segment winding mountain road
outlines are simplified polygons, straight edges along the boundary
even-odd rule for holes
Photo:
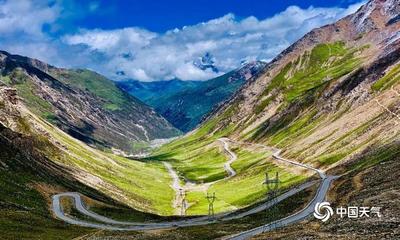
[[[133,222],[117,221],[97,214],[86,208],[80,194],[76,192],[68,192],[57,194],[52,197],[52,209],[56,217],[68,223],[81,226],[107,230],[123,230],[132,231],[169,228],[174,227],[180,227],[202,225],[210,224],[219,221],[227,221],[242,218],[262,211],[302,191],[309,188],[317,183],[317,181],[310,181],[302,184],[282,194],[276,198],[276,201],[272,201],[250,208],[244,212],[237,210],[229,212],[216,214],[213,220],[209,220],[209,216],[204,216],[182,220],[157,223],[149,223]],[[81,220],[65,215],[62,207],[60,204],[60,199],[64,197],[68,197],[74,200],[74,204],[78,212],[92,218],[97,221],[103,223],[92,223]],[[122,226],[112,226],[114,225],[124,225]]]
[[[228,140],[230,140],[226,138],[221,138],[217,140],[223,143],[224,150],[229,156],[230,158],[231,159],[224,164],[224,168],[227,172],[229,176],[229,178],[235,176],[236,174],[236,172],[231,166],[232,163],[237,160],[237,155],[230,150],[229,145],[227,141]]]
[[[171,164],[167,162],[163,162],[164,165],[167,169],[169,173],[173,180],[171,186],[174,189],[175,193],[175,197],[172,203],[173,208],[175,208],[175,215],[179,215],[180,210],[181,211],[185,212],[187,210],[185,209],[181,209],[184,208],[183,204],[181,203],[183,199],[180,198],[182,198],[181,194],[186,194],[183,192],[187,191],[181,186],[180,181],[180,179],[177,173],[173,168]]]
[[[228,175],[227,177],[211,182],[200,184],[193,183],[188,181],[184,181],[187,183],[183,186],[181,185],[179,176],[171,164],[167,162],[162,162],[167,169],[172,179],[172,183],[170,186],[174,189],[175,193],[175,197],[172,203],[173,208],[175,208],[175,214],[178,215],[181,213],[185,213],[188,207],[188,204],[182,204],[182,195],[185,195],[187,191],[194,190],[202,190],[206,191],[210,186],[220,181],[228,179],[235,176],[237,173],[231,166],[232,163],[237,160],[237,155],[230,150],[228,143],[229,139],[225,138],[218,139],[223,145],[224,150],[229,157],[229,160],[224,164],[224,168]]]
[[[243,212],[239,210],[224,213],[216,214],[214,219],[210,219],[206,216],[174,221],[155,223],[146,223],[132,222],[116,221],[92,212],[85,207],[79,193],[69,192],[59,194],[52,196],[52,209],[56,217],[68,223],[88,227],[107,230],[133,231],[159,229],[166,229],[176,227],[183,227],[205,225],[222,221],[227,221],[235,219],[239,219],[262,211],[304,190],[314,185],[317,181],[304,183],[278,196],[275,201],[271,201],[264,204],[253,207]],[[317,172],[322,181],[312,201],[302,210],[292,215],[268,224],[224,238],[237,240],[242,239],[247,239],[263,232],[272,230],[278,227],[282,227],[303,220],[312,214],[317,203],[324,201],[332,181],[338,177],[334,176],[327,176],[323,171],[304,164],[280,157],[281,150],[260,145],[273,150],[273,156],[276,160],[285,162]],[[69,197],[74,200],[74,204],[78,212],[102,223],[84,221],[65,215],[60,202],[60,197]],[[224,149],[230,155],[230,159],[226,165],[226,170],[231,173],[228,178],[237,173],[229,165],[238,158],[229,148],[228,139],[224,138],[218,140],[224,143]],[[168,163],[164,163],[173,178],[172,186],[175,188],[180,188],[180,180],[176,173]],[[233,172],[229,171],[230,168]]]
[[[306,207],[300,211],[294,214],[284,218],[265,225],[260,226],[256,228],[225,238],[225,239],[236,240],[241,240],[248,239],[256,235],[269,231],[273,230],[277,228],[286,226],[303,220],[309,216],[314,212],[315,205],[320,202],[323,202],[329,189],[331,182],[337,178],[337,176],[328,176],[323,179],[322,183],[319,187],[317,193],[310,203]]]

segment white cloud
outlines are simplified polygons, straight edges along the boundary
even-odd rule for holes
[[[55,3],[52,7],[42,1],[38,1],[22,0],[15,1],[7,0],[9,1],[0,2],[0,34],[5,34],[22,33],[34,36],[42,35],[42,27],[46,24],[50,24],[54,22],[57,18],[59,14],[59,7]]]
[[[269,18],[260,20],[252,16],[238,20],[234,14],[228,14],[219,18],[194,25],[168,31],[164,33],[156,33],[137,27],[110,30],[94,29],[80,29],[75,33],[64,36],[59,39],[51,38],[42,31],[43,25],[53,23],[59,14],[60,10],[58,5],[36,4],[23,0],[0,2],[0,33],[13,34],[20,32],[25,33],[23,38],[0,37],[0,41],[5,48],[16,53],[35,57],[60,66],[69,67],[86,67],[97,71],[113,79],[130,78],[146,81],[171,79],[178,78],[185,80],[202,80],[211,78],[236,68],[245,60],[270,60],[296,40],[312,29],[335,21],[356,10],[362,4],[355,4],[346,8],[321,8],[311,7],[304,9],[294,6],[290,6],[284,11]],[[194,63],[207,53],[213,56],[214,66],[220,71],[218,72],[209,67],[197,67]],[[15,28],[10,27],[14,22],[23,16],[28,19],[17,23]]]
[[[59,47],[54,44],[55,40],[51,39],[44,29],[46,25],[50,28],[59,19],[61,11],[60,5],[56,3],[51,4],[47,1],[35,0],[7,0],[5,1],[0,1],[0,38],[1,50],[6,50],[12,52],[10,53],[25,55],[48,61],[53,64],[59,64],[63,65],[65,62],[60,57],[60,50],[64,48],[63,46]]]
[[[96,29],[88,31],[89,30],[82,30],[78,33],[70,36],[68,35],[63,38],[65,42],[71,45],[82,44],[86,45],[92,50],[99,50],[106,53],[113,51],[118,51],[120,52],[125,50],[128,51],[137,49],[142,47],[148,45],[151,39],[157,36],[157,34],[142,29],[136,28],[125,28],[123,29],[112,30],[106,31]]]
[[[318,8],[310,7],[306,9],[302,9],[296,6],[290,6],[284,11],[270,18],[259,20],[253,16],[240,20],[231,14],[199,24],[169,31],[163,34],[152,33],[146,30],[137,28],[128,28],[117,30],[85,30],[80,33],[63,38],[67,44],[84,44],[89,51],[94,51],[106,55],[104,72],[113,78],[132,78],[145,81],[178,78],[185,80],[201,80],[210,78],[238,67],[243,60],[270,60],[300,37],[312,29],[337,20],[355,10],[361,4],[356,4],[346,9],[340,8]],[[217,73],[209,69],[201,69],[194,66],[193,62],[208,52],[215,58],[215,67],[221,71]],[[117,72],[124,72],[125,76],[112,75]]]

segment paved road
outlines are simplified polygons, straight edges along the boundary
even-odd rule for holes
[[[225,151],[229,156],[230,158],[231,159],[224,164],[224,168],[227,172],[230,178],[236,175],[236,172],[231,166],[232,163],[237,160],[237,155],[230,150],[229,145],[227,141],[228,140],[230,140],[226,138],[221,138],[217,140],[221,142],[222,142]]]
[[[52,210],[58,218],[68,223],[88,227],[109,230],[139,230],[160,229],[181,226],[189,226],[204,225],[217,222],[218,221],[227,221],[235,219],[239,219],[262,211],[273,206],[274,203],[278,203],[316,184],[318,181],[313,181],[304,183],[278,196],[276,201],[272,201],[250,208],[246,211],[238,210],[224,213],[216,214],[214,220],[209,220],[208,216],[197,217],[183,220],[158,223],[149,223],[133,222],[117,221],[97,214],[87,209],[83,202],[79,193],[73,192],[68,192],[57,194],[52,197]],[[75,207],[81,214],[88,216],[101,223],[90,223],[65,215],[59,201],[63,197],[73,198]],[[113,226],[111,225],[124,225],[122,226]]]
[[[172,205],[175,210],[175,215],[178,215],[183,212],[186,212],[188,205],[186,204],[182,204],[182,196],[186,194],[186,192],[192,190],[196,191],[201,190],[206,191],[212,185],[220,181],[228,179],[236,175],[236,172],[231,166],[232,163],[237,160],[237,155],[230,150],[228,142],[226,142],[230,139],[225,138],[221,138],[217,140],[223,143],[224,150],[229,156],[229,160],[224,164],[224,168],[228,175],[227,177],[211,182],[200,184],[198,184],[186,181],[188,184],[181,186],[180,179],[177,173],[170,163],[166,162],[163,162],[173,180],[171,186],[175,192],[175,197],[172,203]]]
[[[314,211],[315,205],[319,202],[323,202],[325,199],[328,190],[332,181],[338,177],[335,176],[327,176],[323,181],[318,190],[316,195],[310,203],[302,210],[292,215],[269,224],[264,225],[229,237],[224,238],[226,239],[233,240],[241,240],[248,239],[256,235],[282,227],[298,222],[306,218],[311,215]]]
[[[78,193],[68,192],[55,195],[52,198],[52,205],[53,211],[56,217],[68,223],[82,226],[107,230],[116,230],[133,231],[157,229],[164,229],[176,227],[182,227],[204,225],[214,223],[221,221],[228,221],[234,219],[238,219],[264,210],[272,206],[273,202],[277,203],[286,199],[307,188],[311,187],[315,182],[307,182],[299,186],[288,191],[277,197],[277,201],[272,201],[249,209],[243,212],[239,210],[225,213],[217,214],[212,221],[206,216],[175,221],[156,223],[148,223],[130,222],[116,221],[97,214],[88,210],[84,205],[80,196]],[[307,165],[279,157],[281,150],[273,149],[273,156],[276,160],[285,162],[317,172],[321,178],[322,181],[314,198],[304,209],[288,217],[279,220],[273,223],[258,227],[238,234],[233,236],[227,237],[227,239],[247,239],[262,232],[272,230],[277,227],[285,226],[302,220],[312,214],[316,203],[324,200],[331,182],[337,177],[333,176],[328,176],[322,171]],[[96,223],[88,222],[73,218],[64,214],[60,201],[60,197],[71,197],[74,201],[76,209],[81,213],[103,223]],[[179,179],[177,175],[173,179],[173,186],[180,186]],[[227,152],[230,152],[228,143],[223,141],[226,146]],[[173,168],[167,165],[168,171]]]
[[[281,227],[298,222],[306,218],[311,215],[314,211],[315,205],[319,202],[323,202],[329,189],[331,182],[338,177],[336,176],[327,176],[323,171],[307,165],[302,163],[297,162],[280,157],[281,150],[274,148],[270,148],[274,152],[272,156],[277,160],[282,161],[298,166],[317,172],[322,180],[322,182],[319,187],[316,194],[312,200],[305,208],[298,212],[290,216],[262,226],[225,238],[231,240],[241,240],[248,239],[256,235],[260,234],[264,232],[273,230],[279,227]]]
[[[184,196],[185,192],[185,189],[181,186],[180,181],[180,179],[177,173],[173,168],[171,164],[167,162],[163,162],[164,165],[167,169],[169,173],[173,180],[172,183],[171,187],[174,189],[175,193],[175,197],[172,203],[172,206],[175,210],[175,215],[179,215],[181,211],[185,212],[187,210],[185,209],[181,209],[185,207],[186,206],[182,206],[182,193]]]

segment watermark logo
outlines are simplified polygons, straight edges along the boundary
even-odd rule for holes
[[[322,221],[322,222],[326,222],[333,214],[334,213],[332,207],[331,207],[329,202],[318,202],[315,206],[314,210],[314,214],[315,218],[316,218]]]
[[[314,217],[322,221],[322,222],[326,222],[331,217],[335,214],[339,216],[341,218],[369,218],[373,216],[375,216],[379,218],[381,218],[380,207],[369,207],[361,206],[363,207],[354,206],[342,207],[344,206],[337,207],[334,211],[329,202],[319,202],[315,205],[314,212]]]

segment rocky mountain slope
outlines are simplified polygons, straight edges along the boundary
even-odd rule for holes
[[[396,21],[400,13],[400,2],[391,0],[371,0],[356,12],[334,23],[313,30],[280,54],[256,77],[245,83],[236,94],[209,115],[199,127],[182,138],[161,147],[160,154],[170,153],[166,159],[173,159],[172,164],[184,173],[187,178],[194,172],[193,168],[187,174],[181,166],[186,163],[192,166],[201,164],[196,155],[192,156],[186,151],[195,149],[199,155],[209,149],[213,140],[219,137],[226,137],[237,142],[251,142],[282,149],[282,157],[305,163],[334,175],[341,176],[333,184],[354,182],[354,190],[340,191],[353,196],[361,193],[358,202],[368,202],[371,195],[377,195],[377,189],[370,184],[360,185],[354,177],[362,173],[382,169],[381,165],[392,164],[399,154],[400,122],[400,21]],[[218,191],[236,196],[263,181],[261,177],[243,190],[239,182],[249,176],[262,175],[271,168],[265,167],[260,172],[244,173],[233,180],[232,187]],[[257,159],[250,165],[251,160],[247,160],[249,172],[258,168],[263,162]],[[396,168],[385,168],[387,182],[395,175]],[[387,198],[385,208],[395,209],[398,205],[397,198],[390,202]],[[387,231],[384,221],[376,220],[374,224]],[[340,204],[351,207],[351,199],[341,199]],[[379,191],[390,192],[390,185],[382,184],[385,188]],[[339,204],[337,197],[332,200],[332,204]],[[385,236],[383,231],[376,236]],[[350,236],[351,230],[343,235]],[[328,194],[336,194],[335,190]],[[282,184],[288,183],[283,179]],[[361,194],[370,191],[370,194]]]
[[[271,158],[266,150],[253,142],[283,149],[281,155],[325,170],[330,174],[339,176],[329,194],[329,200],[335,205],[384,205],[385,220],[335,220],[322,226],[315,222],[270,234],[259,238],[321,238],[356,239],[363,234],[370,239],[383,238],[395,238],[398,224],[397,210],[399,205],[396,181],[398,170],[400,118],[400,2],[396,0],[371,0],[355,13],[337,22],[312,31],[279,55],[256,77],[250,79],[228,100],[207,117],[200,127],[181,138],[163,146],[147,162],[128,159],[94,149],[73,138],[53,125],[67,126],[74,116],[84,117],[94,114],[108,133],[120,135],[108,129],[121,121],[109,115],[115,112],[123,112],[117,98],[91,87],[95,83],[85,76],[90,72],[55,69],[34,60],[22,60],[3,52],[1,60],[2,76],[0,86],[0,149],[4,157],[0,157],[0,203],[1,209],[0,230],[15,239],[67,239],[83,235],[88,230],[55,222],[48,212],[50,196],[55,192],[78,191],[90,197],[89,204],[94,207],[93,198],[113,205],[117,201],[140,210],[166,215],[174,212],[171,202],[176,194],[171,187],[171,178],[161,161],[169,161],[178,172],[182,180],[189,179],[189,185],[201,184],[224,178],[225,153],[215,141],[222,137],[230,138],[230,148],[239,157],[231,167],[238,173],[234,177],[222,180],[209,188],[185,193],[191,209],[205,213],[209,204],[204,196],[207,191],[217,193],[216,210],[247,206],[265,197],[265,170],[272,174],[279,170],[282,190],[309,179],[308,173],[293,169]],[[183,236],[188,239],[197,239],[210,234],[213,238],[254,227],[254,221],[243,219],[234,222],[226,229],[227,224],[182,228],[147,233],[99,231],[114,237],[140,239],[147,234],[149,239],[165,234],[171,239]],[[279,213],[281,218],[287,209],[292,208],[291,212],[308,203],[313,196],[307,194],[286,204]],[[118,210],[116,216],[127,215],[131,217],[138,213],[132,210],[127,214]],[[264,213],[253,217],[264,222]],[[97,231],[91,235],[82,238],[98,238]],[[102,213],[114,212],[109,208]],[[106,112],[101,116],[97,111]]]
[[[60,69],[46,64],[37,60],[10,54],[4,51],[0,53],[0,70],[2,83],[16,89],[19,95],[31,111],[57,126],[61,129],[74,137],[94,146],[108,148],[115,147],[129,152],[132,148],[132,144],[139,141],[148,141],[158,138],[167,138],[176,136],[179,132],[174,128],[163,118],[157,114],[150,108],[135,98],[130,96],[116,86],[113,82],[94,72],[86,70],[78,70]]]
[[[265,66],[265,62],[250,62],[238,69],[211,80],[203,81],[184,81],[176,80],[166,81],[148,82],[126,81],[117,83],[120,87],[139,99],[153,107],[174,126],[182,131],[186,132],[191,130],[197,126],[203,117],[209,113],[216,106],[227,99],[245,83],[249,79],[256,75]]]
[[[168,186],[169,182],[169,176],[162,163],[152,162],[144,162],[126,158],[113,154],[109,151],[103,151],[89,146],[83,142],[71,136],[39,116],[30,109],[19,95],[17,90],[8,86],[0,84],[0,137],[24,153],[21,159],[27,159],[19,162],[22,167],[27,169],[37,163],[41,166],[32,169],[57,180],[57,174],[66,173],[72,185],[79,182],[127,205],[134,206],[139,209],[161,213],[167,213],[171,210],[170,202],[173,192]],[[18,154],[10,159],[0,161],[0,166],[4,171],[11,170],[12,164],[17,163],[15,159],[19,157]],[[23,177],[23,170],[19,174],[16,178]],[[16,180],[14,178],[10,178],[11,183]],[[156,178],[161,182],[152,181]],[[164,203],[155,204],[160,200]],[[10,182],[4,182],[6,186]],[[160,189],[152,189],[154,187]]]
[[[75,139],[35,114],[28,109],[15,89],[0,83],[0,213],[0,231],[3,239],[71,239],[91,232],[91,229],[68,225],[53,217],[51,210],[51,196],[57,193],[70,191],[84,194],[100,210],[109,212],[109,210],[126,211],[136,218],[154,219],[153,215],[136,211],[126,205],[150,212],[167,213],[173,193],[168,186],[168,173],[159,165],[152,163],[148,164],[121,157],[89,147],[84,143]],[[166,206],[158,201],[166,198]],[[63,201],[64,205],[69,209],[69,201]],[[154,178],[159,179],[162,183],[154,183]]]
[[[342,19],[335,23],[313,30],[284,51],[271,62],[260,76],[246,83],[240,91],[211,115],[205,125],[215,122],[209,132],[219,132],[229,126],[232,137],[265,143],[286,149],[286,155],[302,161],[308,161],[327,168],[337,165],[354,155],[375,146],[382,145],[397,138],[400,102],[399,92],[400,54],[400,22],[397,21],[400,11],[399,1],[388,0],[384,1],[375,0],[369,2],[355,13]]]

